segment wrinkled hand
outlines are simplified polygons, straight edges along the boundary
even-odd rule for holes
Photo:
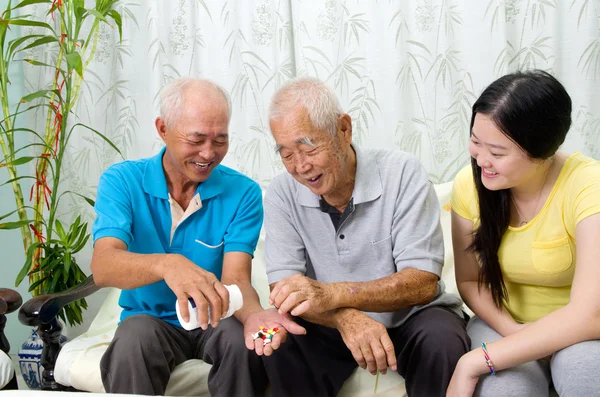
[[[296,335],[302,335],[306,333],[305,328],[294,322],[291,318],[289,314],[279,314],[277,309],[272,308],[250,315],[246,320],[244,324],[244,335],[246,347],[250,350],[254,350],[259,355],[269,356],[285,342],[288,333]],[[264,326],[268,328],[278,328],[280,332],[273,336],[271,343],[265,345],[262,339],[253,340],[252,335],[258,331],[260,326]]]
[[[185,321],[189,321],[188,303],[188,298],[192,298],[197,308],[198,314],[198,320],[202,329],[206,330],[208,326],[208,309],[210,304],[211,314],[210,322],[212,327],[217,327],[222,315],[227,312],[229,304],[229,293],[222,283],[218,281],[214,274],[201,268],[181,255],[175,255],[173,262],[165,265],[165,269],[163,274],[163,278],[169,287],[175,294],[177,298],[180,312]]]
[[[396,356],[393,344],[384,325],[372,319],[360,311],[353,311],[342,316],[338,321],[338,329],[347,347],[348,347],[359,366],[364,369],[367,368],[371,374],[375,375],[378,372],[385,374],[388,367],[394,371],[397,369],[397,365]]]
[[[465,354],[458,362],[450,382],[446,393],[446,397],[472,397],[480,377],[480,376],[472,367],[469,363],[476,351],[476,349],[470,353]],[[483,360],[483,357],[474,357],[479,359]]]
[[[279,308],[279,313],[283,314],[288,312],[295,316],[299,316],[308,311],[315,313],[322,313],[329,310],[335,309],[334,294],[331,285],[320,282],[298,274],[279,281],[272,290],[269,299],[269,304]]]

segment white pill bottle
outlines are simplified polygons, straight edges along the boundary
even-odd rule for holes
[[[223,315],[221,319],[225,319],[233,315],[238,310],[242,308],[243,304],[243,297],[241,291],[237,285],[224,285],[229,293],[229,307],[227,312]],[[192,298],[188,299],[188,309],[190,317],[189,321],[185,322],[181,316],[178,301],[176,303],[176,311],[179,322],[184,329],[189,331],[200,327],[198,320],[197,308]],[[208,324],[211,324],[211,311],[209,305],[208,312]]]

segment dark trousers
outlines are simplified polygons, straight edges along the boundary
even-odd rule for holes
[[[442,307],[431,307],[418,312],[410,318],[400,327],[388,329],[397,357],[397,371],[405,380],[409,397],[444,397],[450,380],[459,358],[470,349],[470,341],[465,329],[466,320],[457,316],[454,312]],[[334,397],[358,365],[337,330],[310,323],[299,318],[295,319],[307,329],[306,335],[288,335],[287,341],[269,357],[262,357],[269,378],[273,397]]]
[[[113,393],[155,395],[164,395],[172,370],[181,363],[190,359],[200,359],[212,365],[208,380],[208,389],[212,397],[227,397],[263,395],[266,384],[266,376],[260,357],[245,347],[242,324],[233,317],[220,321],[217,328],[210,327],[205,331],[199,328],[192,331],[187,331],[169,324],[157,318],[147,315],[137,315],[125,319],[118,327],[114,337],[100,363],[102,379],[106,392]]]

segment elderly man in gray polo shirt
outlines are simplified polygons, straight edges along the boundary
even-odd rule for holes
[[[282,314],[289,313],[308,331],[305,335],[289,335],[281,346],[278,338],[273,341],[274,352],[263,358],[274,396],[335,396],[358,365],[374,374],[394,370],[405,378],[409,397],[444,396],[457,361],[470,347],[459,297],[444,293],[441,276],[444,252],[437,197],[421,164],[410,154],[385,150],[362,150],[352,143],[352,125],[350,116],[343,113],[334,93],[319,80],[305,78],[289,82],[274,95],[270,110],[270,127],[279,153],[287,171],[275,178],[270,185],[264,201],[265,215],[267,273],[271,288],[270,301]]]

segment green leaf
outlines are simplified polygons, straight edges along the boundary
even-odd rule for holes
[[[41,38],[36,40],[32,43],[19,50],[19,51],[23,51],[32,48],[42,45],[54,42],[58,42],[58,38],[51,36],[45,36]]]
[[[18,287],[26,275],[28,274],[31,267],[31,264],[33,260],[33,255],[36,250],[40,244],[41,243],[37,242],[30,245],[27,251],[27,255],[25,263],[17,276],[15,283],[15,287]]]
[[[83,67],[81,58],[79,53],[75,51],[74,52],[68,53],[65,57],[67,61],[68,68],[68,72],[71,72],[71,70],[75,70],[80,77],[83,77]]]
[[[39,98],[44,97],[50,92],[52,92],[59,96],[60,96],[60,93],[56,90],[39,90],[39,91],[32,93],[21,98],[20,102],[23,103],[30,102],[35,99]]]
[[[45,282],[49,277],[50,276],[46,276],[38,280],[31,284],[28,290],[30,292],[32,291],[37,287]]]
[[[12,211],[4,215],[0,216],[0,220],[4,219],[15,213],[19,211],[19,209]]]
[[[38,157],[27,156],[25,157],[21,157],[9,162],[0,164],[0,168],[7,166],[16,166],[20,165],[25,164],[37,158]]]
[[[64,228],[61,222],[57,219],[55,222],[55,225],[56,231],[61,240],[65,241],[67,240],[67,236],[65,232]]]
[[[7,59],[12,59],[12,55],[15,51],[19,45],[28,40],[30,40],[37,37],[44,37],[46,36],[39,34],[35,34],[37,35],[29,35],[13,40],[9,43],[9,49]]]
[[[121,16],[117,11],[113,9],[108,12],[108,15],[114,20],[117,25],[119,33],[120,42],[122,42],[122,20]]]
[[[21,2],[11,9],[11,10],[15,10],[22,7],[34,4],[47,3],[52,3],[52,0],[24,0]]]
[[[76,126],[81,126],[90,130],[99,136],[113,148],[117,153],[123,157],[121,152],[113,142],[108,138],[104,135],[98,131],[81,123],[78,123],[72,126],[71,132]]]
[[[31,220],[23,220],[21,221],[1,223],[0,224],[0,230],[9,230],[16,229],[29,224],[35,221]]]
[[[54,30],[49,24],[42,22],[28,20],[12,19],[13,20],[0,19],[0,24],[5,25],[31,26],[36,27],[42,27],[48,29],[54,34],[56,34]]]
[[[79,193],[72,191],[66,191],[64,192],[65,194],[67,193],[76,195],[82,198],[92,207],[96,206],[95,205],[95,201]]]
[[[66,252],[64,258],[64,265],[63,282],[66,283],[67,283],[69,276],[69,272],[71,265],[71,254],[68,252]]]
[[[84,10],[88,12],[92,15],[106,23],[108,23],[108,21],[105,17],[105,16],[101,14],[101,13],[94,9],[86,9]]]

